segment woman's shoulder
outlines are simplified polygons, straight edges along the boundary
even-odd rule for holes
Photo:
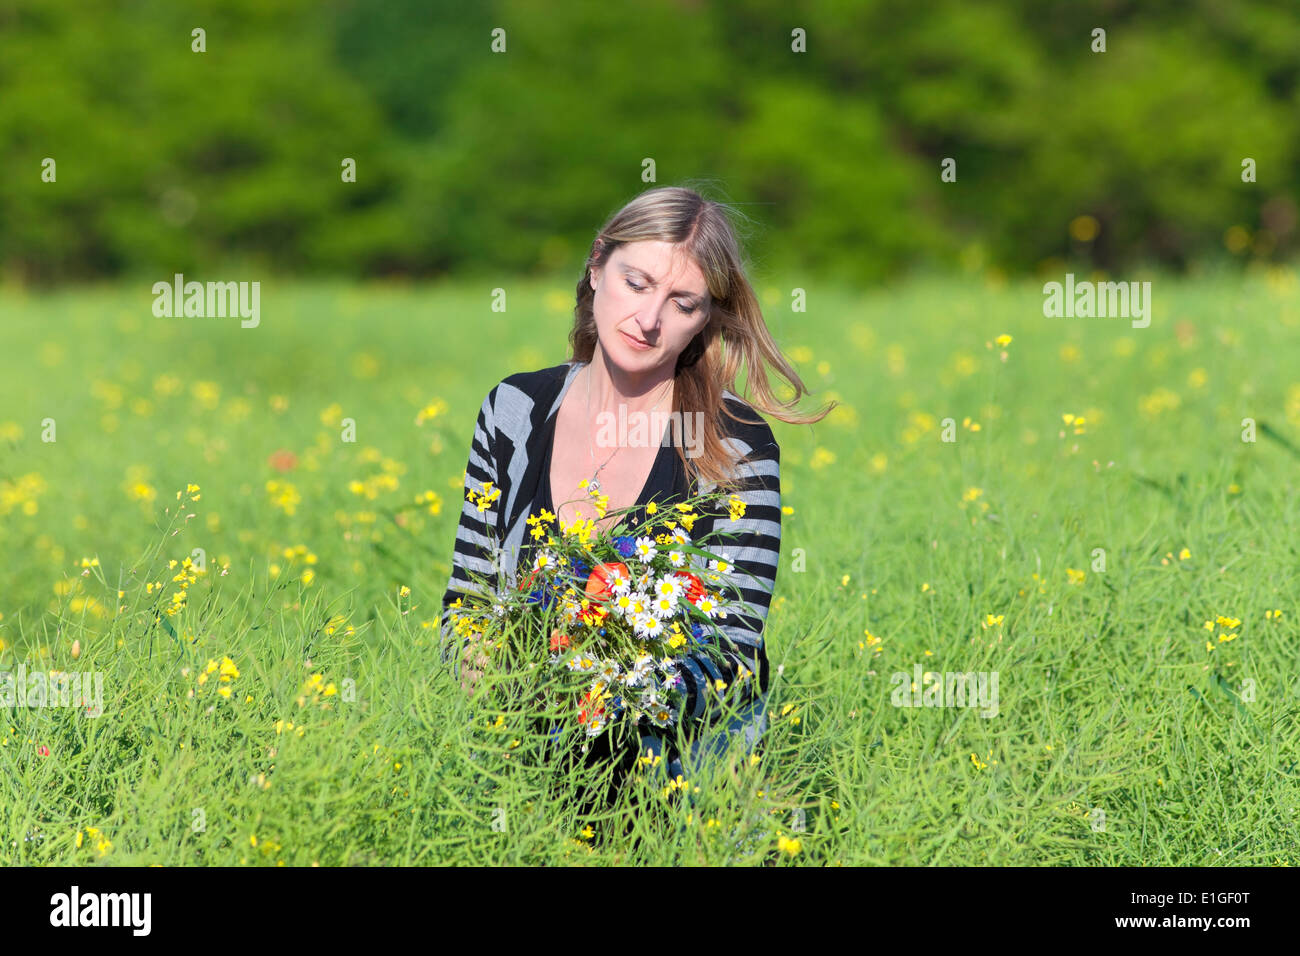
[[[552,403],[562,389],[573,363],[566,362],[558,365],[536,370],[513,373],[500,380],[488,393],[484,401],[484,408],[490,412],[496,428],[514,439],[524,438],[544,421]]]
[[[514,373],[502,379],[497,387],[506,386],[536,400],[548,392],[558,392],[575,363],[565,362],[554,366],[535,370]]]
[[[780,451],[772,429],[763,416],[756,411],[751,404],[728,389],[723,389],[723,402],[727,411],[720,411],[718,418],[724,434],[739,446],[738,451],[743,458],[757,452],[766,457],[776,457]]]

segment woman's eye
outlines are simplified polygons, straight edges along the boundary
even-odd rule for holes
[[[639,292],[644,291],[643,287],[637,286],[629,279],[624,279],[629,288]],[[679,311],[683,314],[689,314],[694,311],[694,307],[684,308],[680,303],[676,303]]]

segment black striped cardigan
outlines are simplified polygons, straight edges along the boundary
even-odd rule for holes
[[[550,480],[538,474],[544,451],[535,440],[550,417],[557,414],[565,388],[585,363],[568,362],[551,368],[509,375],[489,391],[479,411],[465,471],[465,491],[455,540],[451,574],[443,600],[440,624],[443,660],[459,670],[459,641],[452,626],[453,600],[475,589],[466,572],[497,576],[499,584],[517,582],[515,565],[527,530],[526,521],[538,480]],[[720,624],[722,663],[702,652],[686,656],[680,671],[685,684],[684,716],[698,718],[704,714],[705,699],[700,690],[721,679],[729,689],[745,668],[750,672],[736,698],[739,705],[752,701],[756,692],[767,694],[769,670],[763,632],[779,561],[781,524],[779,449],[770,428],[746,401],[725,388],[722,396],[734,413],[761,424],[746,424],[719,413],[726,443],[732,448],[743,485],[735,494],[746,504],[744,516],[733,522],[723,515],[723,534],[704,540],[703,547],[736,566],[733,579],[747,608],[733,603]],[[488,482],[501,494],[484,513],[468,497],[470,491],[481,493]],[[706,513],[695,522],[690,535],[696,542],[714,530],[715,519]],[[494,568],[490,560],[496,543],[503,542],[501,568]],[[696,487],[705,494],[714,486],[706,481]]]

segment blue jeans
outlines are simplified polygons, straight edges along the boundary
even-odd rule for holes
[[[719,724],[700,730],[690,741],[687,755],[675,755],[667,763],[666,771],[670,781],[680,775],[686,780],[692,780],[692,774],[702,769],[705,765],[722,757],[728,748],[732,735],[742,735],[746,754],[752,753],[767,724],[766,695],[761,695],[725,724]],[[645,757],[648,752],[656,756],[663,755],[663,740],[656,735],[642,735],[640,754]]]

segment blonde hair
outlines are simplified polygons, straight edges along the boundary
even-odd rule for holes
[[[723,400],[724,389],[738,395],[735,378],[743,362],[751,406],[789,424],[810,424],[822,420],[838,403],[833,401],[815,415],[802,415],[791,410],[808,390],[778,348],[764,322],[759,302],[744,272],[740,248],[726,206],[685,187],[659,187],[641,193],[611,217],[597,235],[577,286],[574,324],[569,337],[571,361],[591,362],[597,340],[590,270],[605,265],[613,251],[621,245],[644,240],[658,240],[675,245],[695,263],[706,279],[710,301],[708,322],[677,358],[672,412],[686,414],[705,412],[700,454],[688,458],[680,441],[675,444],[689,479],[705,480],[726,491],[739,485],[715,410],[720,409],[736,421],[757,425],[732,413]],[[769,364],[796,390],[789,402],[781,403],[774,397],[765,365]]]

